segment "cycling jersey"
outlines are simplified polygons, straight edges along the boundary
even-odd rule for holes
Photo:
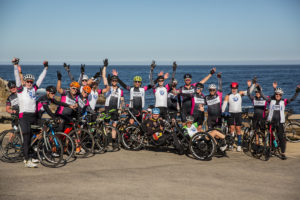
[[[200,105],[204,105],[205,103],[205,97],[202,92],[201,94],[196,93],[194,96],[195,105],[194,110],[194,112],[199,111],[200,111],[199,108]]]
[[[168,97],[168,93],[170,89],[169,85],[168,84],[164,87],[159,87],[159,86],[154,88],[153,90],[155,97],[155,107],[167,107]]]
[[[229,106],[229,112],[232,113],[241,113],[242,111],[242,95],[241,97],[240,93],[236,93],[236,94],[231,93],[230,95],[229,93],[229,102],[228,100]]]
[[[48,95],[45,95],[41,97],[37,100],[37,107],[38,119],[41,119],[42,115],[46,112],[51,118],[55,118],[55,114],[50,110],[49,105],[52,103],[56,105],[65,106],[63,107],[68,107],[68,104],[61,102],[57,101],[55,98],[51,99],[46,96]]]
[[[132,87],[130,89],[130,103],[129,107],[132,108],[139,110],[142,110],[145,104],[145,90],[146,92],[149,88],[149,86],[145,86],[140,88]]]
[[[83,98],[83,97],[81,94],[77,96],[76,99],[76,103],[78,104],[78,108],[77,111],[78,115],[82,116],[83,115],[87,112],[93,112],[92,108],[91,108],[89,103],[88,98]]]
[[[69,105],[74,105],[76,103],[76,99],[78,95],[76,95],[73,97],[70,92],[71,91],[63,90],[63,93],[61,95],[61,102],[65,103]],[[56,114],[63,115],[70,115],[68,116],[72,115],[73,111],[71,108],[62,106],[59,106],[56,112]]]
[[[221,115],[222,96],[222,92],[218,91],[217,91],[215,95],[209,95],[205,96],[205,103],[207,106],[207,108],[208,116],[215,117],[220,117]]]
[[[11,93],[7,99],[6,104],[6,106],[10,106],[12,110],[18,111],[17,112],[18,114],[19,110],[19,105],[17,93],[12,93],[12,95]]]
[[[268,121],[272,122],[276,122],[285,123],[285,114],[284,116],[285,107],[287,104],[287,99],[283,99],[285,100],[276,101],[278,100],[271,100],[270,105],[268,119]]]
[[[168,101],[167,103],[168,109],[177,111],[178,96],[177,95],[172,93],[173,92],[169,92],[168,95]]]
[[[90,106],[94,111],[96,106],[96,105],[98,98],[98,97],[101,93],[102,92],[101,89],[94,90],[92,89],[90,94],[89,94],[88,98],[90,105]]]
[[[194,123],[191,125],[192,126],[188,128],[186,125],[183,127],[187,134],[191,137],[192,137],[197,133],[198,133],[197,127],[198,129],[198,124],[196,123]]]
[[[179,91],[181,98],[181,102],[182,112],[186,113],[184,114],[192,115],[193,113],[194,108],[195,104],[194,98],[195,90],[195,85],[198,83],[193,83],[195,84],[191,84],[189,88],[185,85],[185,86],[180,87]]]
[[[106,100],[105,103],[105,107],[107,107],[109,109],[119,109],[120,107],[121,96],[122,98],[123,96],[123,90],[118,87],[115,89],[112,87],[111,86],[109,91],[105,93]]]

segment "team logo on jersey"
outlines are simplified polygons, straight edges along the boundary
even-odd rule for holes
[[[164,95],[165,92],[162,90],[160,90],[160,95]]]
[[[31,99],[36,99],[35,91],[34,93],[31,89],[30,91],[29,89],[28,94],[29,95]]]
[[[237,97],[233,97],[233,101],[236,102],[240,99]]]
[[[197,130],[195,129],[197,128],[193,127],[191,129],[193,132]]]
[[[93,95],[94,99],[97,99],[99,97],[97,96],[99,95],[95,94]]]

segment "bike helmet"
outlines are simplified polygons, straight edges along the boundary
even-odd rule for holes
[[[80,88],[80,84],[78,82],[74,81],[75,82],[70,83],[70,87]]]
[[[190,74],[185,74],[184,77],[184,79],[192,79],[192,75]]]
[[[10,87],[10,89],[16,87],[16,85],[15,81],[9,81],[7,85],[9,89]]]
[[[178,82],[175,78],[172,83],[175,84],[179,83]]]
[[[275,90],[275,94],[279,94],[282,95],[284,93],[282,89],[280,88],[276,88]]]
[[[215,90],[217,88],[215,84],[210,84],[208,88],[210,91],[210,89]]]
[[[236,82],[232,82],[230,86],[232,89],[237,89],[238,87],[238,83]]]
[[[187,122],[193,122],[194,121],[194,117],[190,115],[186,117]]]
[[[158,108],[153,108],[152,110],[152,114],[160,114],[160,109]]]
[[[31,80],[33,80],[34,82],[35,78],[34,75],[30,74],[26,74],[25,76],[24,74],[24,81]]]
[[[140,76],[135,76],[133,80],[133,81],[137,81],[142,82],[142,77]]]
[[[196,88],[201,87],[199,88],[204,88],[204,85],[201,83],[197,83],[196,86]]]
[[[117,80],[118,82],[118,77],[114,75],[112,77],[111,75],[111,80]]]
[[[91,93],[91,89],[90,86],[85,86],[81,89],[84,91],[89,94]]]
[[[157,80],[159,81],[160,80],[164,80],[164,77],[162,76],[158,76]]]
[[[55,87],[51,85],[51,86],[46,87],[46,91],[50,92],[51,93],[56,93],[57,92],[56,87]]]
[[[88,80],[89,79],[87,75],[83,75],[82,78],[82,80]]]

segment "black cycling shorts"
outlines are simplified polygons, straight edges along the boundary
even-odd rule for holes
[[[233,125],[237,126],[241,126],[242,124],[242,117],[241,113],[230,113],[230,117],[229,117],[227,122],[229,126]]]
[[[194,121],[194,123],[196,123],[201,126],[203,125],[204,119],[204,112],[198,111],[197,111],[193,113]]]

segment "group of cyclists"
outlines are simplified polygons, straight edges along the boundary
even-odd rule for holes
[[[145,128],[147,136],[152,140],[157,141],[166,139],[163,133],[165,121],[175,121],[179,115],[186,138],[192,138],[197,132],[202,132],[205,119],[205,107],[207,107],[207,114],[206,123],[210,136],[218,139],[221,152],[226,150],[232,144],[227,144],[225,135],[219,130],[223,117],[228,115],[228,124],[230,136],[237,136],[237,151],[242,151],[242,133],[241,129],[242,123],[242,98],[247,95],[253,103],[254,108],[253,127],[264,130],[266,121],[272,124],[276,131],[280,142],[281,158],[285,159],[286,142],[284,134],[284,128],[285,118],[284,114],[286,105],[295,99],[300,91],[300,85],[296,86],[296,91],[291,99],[283,99],[283,90],[277,86],[277,82],[273,82],[274,94],[267,96],[262,92],[262,86],[257,83],[255,79],[247,82],[248,89],[244,91],[239,91],[239,85],[236,81],[230,84],[231,92],[223,98],[222,87],[222,74],[216,72],[216,68],[212,68],[206,77],[199,81],[192,81],[192,75],[188,73],[183,76],[185,85],[177,87],[178,82],[175,78],[177,63],[173,63],[171,79],[166,82],[169,77],[169,73],[160,72],[157,77],[152,77],[156,66],[154,60],[150,66],[149,85],[142,85],[142,76],[133,76],[133,86],[124,83],[116,70],[107,75],[108,59],[104,59],[103,66],[93,77],[88,77],[85,73],[85,66],[81,64],[81,71],[78,81],[75,80],[68,65],[64,63],[64,68],[67,72],[70,79],[69,88],[65,89],[61,87],[62,76],[61,72],[57,71],[57,86],[51,85],[46,87],[46,95],[37,98],[37,91],[45,78],[48,70],[48,61],[43,62],[44,68],[37,80],[31,73],[23,75],[18,57],[13,59],[15,81],[8,81],[8,87],[11,93],[7,100],[6,111],[13,116],[12,127],[19,127],[24,139],[23,146],[25,167],[37,167],[36,161],[29,153],[32,130],[31,125],[41,123],[43,114],[46,113],[59,124],[57,131],[64,131],[67,124],[73,120],[89,113],[98,114],[97,100],[102,93],[105,97],[104,110],[110,114],[110,119],[105,123],[109,123],[113,126],[117,127],[119,119],[125,105],[123,89],[128,90],[130,97],[129,110]],[[147,90],[152,90],[155,97],[155,105],[147,109],[149,115],[145,120],[143,112]],[[204,84],[215,74],[217,74],[217,84],[208,84],[208,94],[204,95]],[[117,132],[113,131],[111,136],[113,150],[118,149]],[[174,143],[180,155],[184,152],[179,143]],[[50,108],[50,104],[54,104],[58,107],[54,113]],[[134,124],[135,120],[129,117],[128,124]],[[84,149],[76,148],[76,153],[80,153]],[[104,87],[98,88],[102,79]],[[60,100],[55,99],[57,92],[60,96]],[[266,117],[266,108],[269,107],[269,113]]]

